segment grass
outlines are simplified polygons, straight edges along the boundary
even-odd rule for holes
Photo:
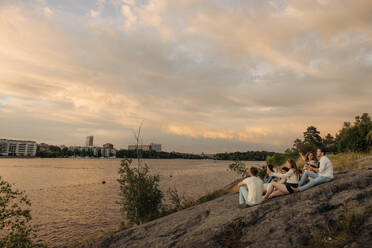
[[[364,158],[368,156],[372,156],[372,153],[355,153],[349,152],[351,153],[341,153],[333,155],[329,155],[329,157],[333,164],[335,172],[336,171],[343,171],[359,169],[363,167],[363,163],[357,162],[357,160]]]
[[[190,198],[186,198],[184,195],[180,195],[177,190],[178,189],[170,189],[168,190],[169,200],[171,203],[171,205],[166,205],[160,217],[162,217],[178,211],[198,205],[218,198],[229,193],[234,191],[237,183],[234,182],[225,188],[210,192],[203,196],[197,199]]]
[[[369,208],[363,210],[357,209],[349,210],[351,209],[346,209],[340,221],[330,227],[327,227],[326,231],[321,233],[314,231],[312,233],[312,237],[308,245],[302,247],[304,248],[316,247],[323,248],[332,248],[343,247],[346,245],[351,243],[357,239],[358,235],[362,228],[365,221],[370,215],[372,212],[372,207],[367,207]]]
[[[349,152],[347,153],[329,154],[328,157],[332,162],[334,169],[334,171],[346,171],[358,169],[359,169],[365,166],[361,163],[357,161],[357,160],[370,156],[372,156],[372,152],[368,153],[359,153]],[[304,165],[304,161],[300,158],[296,161],[296,163],[299,169],[302,169]]]

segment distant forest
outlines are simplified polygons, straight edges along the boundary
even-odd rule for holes
[[[260,151],[248,151],[246,152],[239,152],[223,153],[219,153],[215,154],[214,158],[217,160],[231,160],[250,161],[266,161],[267,158],[274,155],[275,153],[276,152]]]
[[[185,159],[203,159],[207,158],[207,157],[203,155],[193,154],[174,152],[167,152],[161,151],[163,152],[149,151],[141,151],[141,156],[142,158],[153,159],[176,159],[180,158]],[[137,151],[135,150],[130,150],[122,149],[117,152],[116,156],[119,158],[137,158]]]

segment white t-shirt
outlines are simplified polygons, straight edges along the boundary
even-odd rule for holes
[[[319,169],[318,176],[321,176],[329,178],[333,178],[333,165],[332,163],[327,156],[322,156],[320,160],[320,164]]]
[[[264,189],[263,182],[260,178],[256,177],[249,177],[245,179],[244,178],[243,183],[247,185],[248,191],[248,196],[246,202],[249,205],[255,205],[261,203]]]

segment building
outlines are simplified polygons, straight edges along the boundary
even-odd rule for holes
[[[0,140],[0,155],[3,156],[11,156],[30,157],[34,157],[36,154],[37,146],[36,142],[32,141],[15,140],[1,139]]]
[[[130,145],[128,146],[128,150],[135,150],[139,149],[137,150],[148,151],[152,151],[161,152],[161,144],[150,143],[150,145]]]
[[[86,138],[86,142],[85,146],[87,147],[91,147],[95,144],[93,142],[94,140],[94,136],[87,136]]]
[[[76,151],[76,149],[79,153],[79,156],[86,157],[115,157],[117,152],[115,149],[92,146],[88,146],[83,147],[70,147],[70,150]]]
[[[113,144],[107,143],[103,145],[103,148],[108,149],[113,149],[114,148]]]
[[[162,150],[162,145],[160,144],[150,143],[150,146],[152,151],[161,152]]]
[[[150,151],[151,149],[150,145],[129,145],[128,148],[128,150],[138,150],[136,149],[140,150],[145,151]]]

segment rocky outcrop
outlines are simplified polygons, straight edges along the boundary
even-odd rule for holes
[[[365,209],[372,206],[372,168],[366,168],[354,171],[337,173],[333,182],[315,187],[307,191],[272,199],[260,205],[244,209],[238,209],[238,193],[231,193],[215,200],[177,212],[173,214],[133,228],[117,233],[106,238],[99,246],[106,248],[131,247],[186,247],[190,248],[215,247],[299,247],[308,245],[313,236],[314,232],[325,232],[340,221],[344,215],[345,208],[353,210]],[[372,216],[370,215],[364,223],[359,236],[349,247],[369,247],[372,240]]]

